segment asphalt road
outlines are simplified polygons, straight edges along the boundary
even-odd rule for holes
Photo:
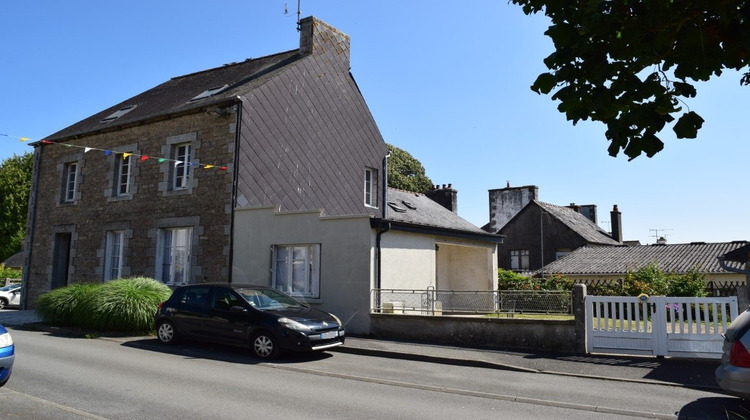
[[[532,419],[567,418],[586,419],[675,418],[713,418],[710,409],[726,409],[738,401],[710,391],[680,387],[532,373],[377,357],[336,352],[286,357],[272,363],[261,363],[242,349],[195,344],[165,347],[152,338],[128,339],[109,338],[89,339],[60,337],[43,332],[11,330],[17,346],[16,364],[10,381],[0,392],[0,417],[45,419],[120,418],[227,418],[425,419],[458,418],[485,419]]]

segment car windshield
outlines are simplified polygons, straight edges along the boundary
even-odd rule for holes
[[[5,287],[0,288],[0,292],[1,291],[7,292],[12,291],[18,288],[20,288],[20,285],[14,284],[10,284],[12,285],[3,286]]]
[[[235,289],[250,305],[257,309],[264,310],[298,309],[303,307],[302,304],[293,298],[281,292],[271,289],[238,288],[240,289]]]

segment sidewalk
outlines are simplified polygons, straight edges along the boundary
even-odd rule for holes
[[[622,355],[586,355],[491,349],[482,349],[392,340],[357,337],[347,337],[346,344],[330,351],[381,357],[423,361],[448,364],[549,374],[599,378],[604,379],[667,385],[719,391],[714,378],[714,371],[720,360],[663,358]],[[41,321],[35,311],[2,310],[0,314],[0,325],[8,327],[20,327]]]
[[[534,352],[519,350],[482,349],[368,338],[347,337],[345,345],[330,351],[384,357],[417,360],[460,365],[531,372],[536,373],[598,378],[603,379],[687,387],[698,389],[721,391],[714,379],[714,371],[719,364],[720,360],[663,358],[623,355],[590,355]]]

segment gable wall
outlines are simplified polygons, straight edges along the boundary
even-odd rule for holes
[[[543,266],[540,256],[542,249],[541,236],[540,207],[535,205],[527,208],[501,230],[501,234],[506,235],[502,244],[498,244],[498,267],[510,270],[510,250],[529,249],[529,258],[530,270],[536,270]],[[557,250],[563,248],[576,249],[586,244],[585,240],[579,235],[546,213],[543,220],[544,238],[544,264],[548,264],[555,260]]]
[[[235,117],[217,117],[204,114],[194,114],[109,133],[93,135],[67,141],[68,144],[103,149],[84,152],[83,148],[53,144],[38,146],[34,153],[42,154],[35,170],[39,172],[35,214],[28,282],[29,297],[27,303],[33,307],[39,295],[50,289],[55,233],[64,232],[72,235],[68,283],[103,282],[104,250],[107,230],[125,230],[126,242],[123,270],[125,276],[155,276],[156,232],[159,227],[189,226],[193,228],[191,281],[224,281],[228,274],[229,242]],[[169,157],[167,138],[180,135],[195,139],[195,163],[228,165],[228,170],[193,168],[193,186],[189,193],[165,194],[165,174],[172,162],[158,163],[158,157]],[[112,198],[115,153],[106,156],[103,150],[127,151],[152,157],[145,161],[133,160],[134,189],[131,198]],[[79,166],[78,199],[75,204],[60,204],[64,162],[76,160]]]
[[[382,161],[387,152],[385,143],[356,85],[334,50],[326,50],[324,55],[313,54],[305,57],[263,85],[242,97],[241,149],[239,155],[238,192],[238,207],[280,206],[281,210],[300,210],[323,209],[327,215],[372,214],[381,215],[382,203],[376,208],[364,206],[363,183],[365,167],[377,169],[377,194],[379,203],[382,193]]]

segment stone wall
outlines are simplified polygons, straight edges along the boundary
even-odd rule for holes
[[[123,276],[155,276],[157,229],[167,227],[180,227],[186,224],[193,228],[191,271],[192,281],[225,281],[228,275],[232,193],[233,161],[236,123],[235,114],[223,116],[198,113],[69,140],[56,144],[41,144],[36,147],[35,182],[29,224],[31,257],[28,278],[26,304],[32,309],[38,297],[52,287],[55,257],[54,252],[56,235],[70,236],[70,247],[65,284],[102,281],[107,230],[125,230],[125,253],[123,257]],[[188,189],[174,192],[169,189],[169,173],[175,162],[169,160],[169,138],[183,138],[190,140],[193,149],[192,176]],[[125,196],[116,196],[114,187],[117,155],[125,152],[133,153],[131,192]],[[65,163],[78,162],[77,199],[69,203],[62,200]],[[200,166],[205,164],[217,165],[210,169]]]

